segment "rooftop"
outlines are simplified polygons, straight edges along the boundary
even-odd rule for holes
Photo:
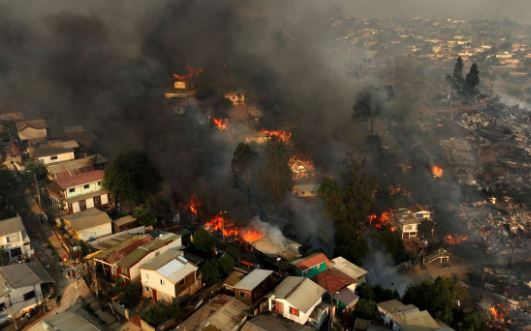
[[[270,270],[259,269],[255,269],[238,282],[234,287],[235,289],[239,289],[251,291],[254,289],[269,277],[274,272]]]
[[[277,286],[273,292],[276,298],[284,299],[296,308],[305,313],[319,300],[321,299],[326,290],[321,287],[309,279],[304,277],[288,276]]]
[[[9,219],[0,220],[0,236],[3,236],[18,232],[21,232],[26,233],[26,230],[22,222],[21,218],[17,215],[16,217],[8,218]]]
[[[88,321],[77,313],[70,311],[65,311],[54,315],[46,319],[40,323],[36,325],[29,330],[34,331],[45,331],[49,330],[60,331],[68,331],[72,330],[81,331],[100,331],[101,329]]]
[[[145,234],[146,235],[136,235],[132,236],[128,235],[123,237],[121,236],[117,238],[111,238],[109,242],[99,242],[98,245],[101,246],[102,251],[93,257],[96,259],[99,259],[111,264],[117,263],[140,246],[149,242],[154,239],[149,235]]]
[[[76,175],[67,177],[59,178],[53,181],[50,185],[50,189],[57,191],[57,187],[60,190],[65,190],[69,188],[86,184],[94,182],[103,180],[104,174],[104,170],[94,170],[90,171]]]
[[[98,154],[78,159],[61,162],[45,166],[49,173],[55,178],[59,178],[72,176],[80,174],[86,172],[94,170],[96,165],[97,166],[104,164],[106,160],[102,155]]]
[[[328,293],[333,294],[346,287],[355,283],[357,283],[355,279],[350,277],[342,272],[336,269],[329,269],[324,272],[318,274],[315,278],[316,283],[325,289]]]
[[[311,327],[306,325],[302,325],[292,321],[284,318],[275,314],[261,314],[246,322],[240,331],[310,331],[315,330]]]
[[[141,269],[151,270],[156,271],[171,283],[176,284],[183,279],[189,274],[198,270],[197,266],[196,266],[182,256],[184,254],[180,251],[174,250],[169,250],[154,258],[145,264],[141,266]]]
[[[2,292],[9,288],[14,289],[39,284],[50,283],[54,282],[54,280],[42,265],[36,261],[29,261],[31,262],[24,263],[12,264],[0,267],[0,288]]]
[[[71,226],[75,231],[79,231],[91,228],[102,225],[111,223],[112,221],[105,211],[104,212],[96,208],[92,208],[74,214],[63,216],[63,220],[70,222]]]
[[[239,301],[234,298],[232,298],[225,304],[201,324],[201,327],[197,329],[204,329],[210,326],[216,327],[216,330],[223,331],[228,331],[237,330],[244,321],[247,316],[247,312],[246,312],[249,308],[249,306]]]
[[[125,216],[115,220],[113,220],[113,223],[116,225],[123,225],[135,222],[137,219],[134,217],[130,215],[126,215],[128,216]]]
[[[34,157],[40,157],[53,155],[70,152],[74,151],[80,145],[74,140],[68,140],[66,141],[61,141],[51,142],[43,144],[36,146],[32,146],[28,148],[28,152]]]
[[[314,253],[314,254],[304,257],[299,258],[291,262],[291,264],[295,265],[298,269],[304,270],[320,264],[325,263],[328,265],[330,261],[324,253]]]
[[[367,270],[364,269],[358,266],[346,259],[340,256],[338,257],[337,257],[332,260],[334,268],[351,277],[356,280],[368,274]]]
[[[129,268],[133,266],[139,262],[143,258],[150,253],[156,251],[162,247],[167,245],[179,238],[179,236],[175,234],[169,234],[160,238],[156,238],[139,246],[132,251],[121,259],[118,263],[119,266],[125,268]]]
[[[36,129],[45,129],[47,128],[47,124],[45,120],[41,119],[35,119],[33,120],[25,120],[17,122],[16,125],[17,131],[20,131],[28,127]]]

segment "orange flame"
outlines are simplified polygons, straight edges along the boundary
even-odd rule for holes
[[[291,141],[292,133],[287,131],[279,130],[265,130],[265,129],[260,131],[261,133],[266,135],[269,137],[275,137],[280,141],[284,143],[290,143]]]
[[[369,225],[379,230],[385,228],[383,227],[388,227],[390,231],[394,232],[395,230],[396,232],[396,227],[394,227],[390,226],[391,214],[391,212],[387,211],[381,213],[379,217],[375,214],[370,214],[367,219]]]
[[[229,125],[229,121],[228,119],[216,118],[212,118],[212,122],[215,127],[220,131],[223,131],[228,129]]]
[[[507,308],[503,305],[501,304],[497,304],[497,305],[489,307],[489,314],[492,320],[495,322],[503,324],[505,321],[505,319],[508,314]]]
[[[192,195],[190,199],[189,205],[188,207],[190,211],[193,215],[197,216],[199,211],[199,200],[194,196],[196,195]]]
[[[222,233],[224,237],[235,237],[251,243],[259,240],[263,237],[263,233],[255,228],[251,228],[241,229],[237,227],[234,223],[223,216],[221,212],[214,216],[211,220],[207,222],[204,226],[206,230],[211,232],[218,231]]]
[[[469,236],[467,235],[460,235],[446,234],[443,239],[446,244],[451,245],[457,245],[469,240]]]
[[[293,173],[294,179],[300,179],[309,178],[314,173],[315,167],[312,161],[308,159],[300,158],[294,156],[289,159],[288,163]]]
[[[431,171],[433,177],[436,178],[440,178],[442,177],[444,173],[444,169],[442,167],[436,166],[432,166]]]

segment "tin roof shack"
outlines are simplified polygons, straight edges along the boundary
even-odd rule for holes
[[[113,233],[117,233],[128,230],[138,227],[138,220],[134,217],[130,215],[128,215],[112,221],[113,223]]]
[[[242,279],[246,276],[248,272],[242,269],[238,268],[234,268],[234,269],[231,273],[224,281],[223,285],[226,290],[230,293],[234,293],[234,286]]]
[[[153,258],[140,267],[140,271],[141,283],[143,287],[143,296],[151,299],[156,302],[163,302],[170,303],[180,297],[187,295],[192,295],[200,289],[202,285],[201,277],[198,272],[198,267],[186,259],[181,251],[171,249]]]
[[[54,282],[53,278],[49,275],[45,268],[37,261],[30,261],[32,262],[14,264],[0,267],[0,321],[4,321],[8,319],[10,314],[13,317],[21,316],[31,309],[42,304],[47,290],[47,286]]]
[[[47,165],[65,161],[74,160],[76,156],[76,152],[79,147],[78,141],[73,140],[69,140],[67,141],[60,141],[50,142],[42,144],[35,146],[31,146],[27,148],[28,153],[33,160],[40,162],[45,165]]]
[[[32,248],[31,249],[30,239],[20,217],[18,216],[6,219],[0,221],[0,246],[4,248],[10,261],[11,262],[15,262],[24,257],[28,257],[32,256],[34,252]]]
[[[70,214],[85,210],[93,207],[100,208],[109,204],[109,194],[103,187],[102,183],[104,175],[104,170],[94,170],[71,176],[63,177],[53,180],[47,187],[48,195],[53,206],[62,214]]]
[[[286,319],[274,314],[261,314],[250,320],[245,323],[241,329],[241,331],[310,331],[315,330],[311,327],[306,325],[301,325],[290,320]]]
[[[235,297],[239,300],[250,306],[252,306],[259,302],[267,293],[271,290],[273,282],[273,271],[269,270],[259,269],[255,269],[238,282],[234,287]]]
[[[297,275],[311,278],[316,276],[320,273],[326,271],[331,262],[323,253],[315,253],[305,257],[302,257],[292,261],[291,264],[295,267]]]
[[[106,213],[96,208],[93,208],[74,214],[64,216],[60,219],[63,227],[75,240],[89,241],[108,235],[112,234],[112,221]]]
[[[28,331],[47,331],[51,330],[56,331],[69,331],[73,330],[80,331],[103,331],[104,329],[94,324],[86,318],[82,316],[79,312],[70,310],[69,310],[53,315],[38,323],[31,327]]]
[[[99,154],[95,154],[87,157],[51,164],[47,165],[46,168],[48,172],[48,176],[50,180],[69,177],[77,175],[95,170],[103,170],[106,162],[106,158]]]
[[[225,295],[217,295],[195,312],[180,325],[177,329],[190,330],[209,330],[232,331],[239,330],[247,319],[249,307],[242,302],[232,297]]]
[[[307,323],[318,323],[319,321],[311,320],[311,315],[322,302],[322,297],[326,290],[321,287],[310,279],[304,277],[288,276],[275,288],[273,292],[268,295],[268,308],[269,310],[297,323],[303,325]]]
[[[396,299],[377,303],[377,309],[385,325],[396,331],[418,330],[421,331],[450,331],[454,330],[441,322],[436,321],[426,310],[421,311],[415,306],[411,304],[405,305]]]
[[[16,122],[16,127],[18,138],[22,141],[30,143],[30,144],[45,141],[47,137],[47,124],[45,120],[41,119],[35,119],[33,120],[24,120]]]

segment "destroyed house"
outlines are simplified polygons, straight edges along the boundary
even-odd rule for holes
[[[149,298],[156,302],[165,302],[170,303],[180,297],[187,295],[192,295],[198,291],[202,286],[202,281],[198,271],[198,267],[186,259],[181,251],[173,249],[165,252],[155,257],[143,264],[140,268],[141,283],[143,288],[143,296]]]
[[[233,288],[236,298],[250,306],[252,306],[262,299],[265,294],[270,291],[273,280],[273,271],[260,269],[255,269],[248,274],[239,281]]]
[[[400,231],[401,237],[402,239],[421,238],[429,233],[433,227],[431,212],[426,208],[417,205],[410,208],[403,208],[391,210],[392,220],[392,225]]]
[[[32,159],[46,165],[57,163],[65,161],[74,160],[76,152],[80,145],[74,140],[69,140],[67,141],[57,141],[28,147],[28,153]]]
[[[288,276],[275,288],[273,292],[268,295],[268,309],[290,320],[303,325],[309,321],[311,316],[314,311],[322,301],[322,297],[326,290],[321,287],[310,279],[304,277]]]
[[[320,273],[326,271],[330,261],[325,254],[321,253],[315,253],[305,257],[298,258],[290,263],[295,267],[296,273],[298,276],[302,276],[310,278],[314,277]]]
[[[44,141],[47,137],[47,124],[45,120],[41,119],[37,119],[33,120],[24,120],[15,123],[18,137],[20,141],[26,141],[31,142]]]
[[[70,214],[85,210],[93,207],[100,208],[109,204],[109,194],[103,187],[104,170],[95,170],[72,176],[58,178],[52,181],[47,188],[48,195],[53,206],[57,208],[61,214]]]

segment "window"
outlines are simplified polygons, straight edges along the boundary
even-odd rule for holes
[[[160,279],[160,283],[161,285],[165,285],[165,283],[163,279]]]
[[[290,307],[290,314],[294,316],[299,316],[299,310],[294,307]]]
[[[21,255],[22,255],[22,251],[20,247],[17,247],[12,249],[11,248],[10,253],[11,257],[17,257]]]
[[[90,185],[89,184],[85,184],[84,187],[84,189],[89,189]]]
[[[413,226],[411,225],[405,225],[405,226],[404,230],[407,231],[408,230],[412,230],[413,228]]]
[[[35,292],[33,291],[29,291],[31,292],[28,292],[23,295],[24,301],[34,298],[35,298]]]
[[[101,180],[100,182],[99,180],[97,183],[98,186],[101,186],[102,184]]]
[[[58,156],[56,155],[54,155],[49,158],[52,160],[57,160],[58,158]]]
[[[0,303],[0,311],[3,311],[7,308],[5,303]]]
[[[72,193],[76,191],[76,189],[74,188],[69,188],[68,191],[70,193]]]
[[[146,286],[145,289],[146,292],[150,291],[150,288]]]

